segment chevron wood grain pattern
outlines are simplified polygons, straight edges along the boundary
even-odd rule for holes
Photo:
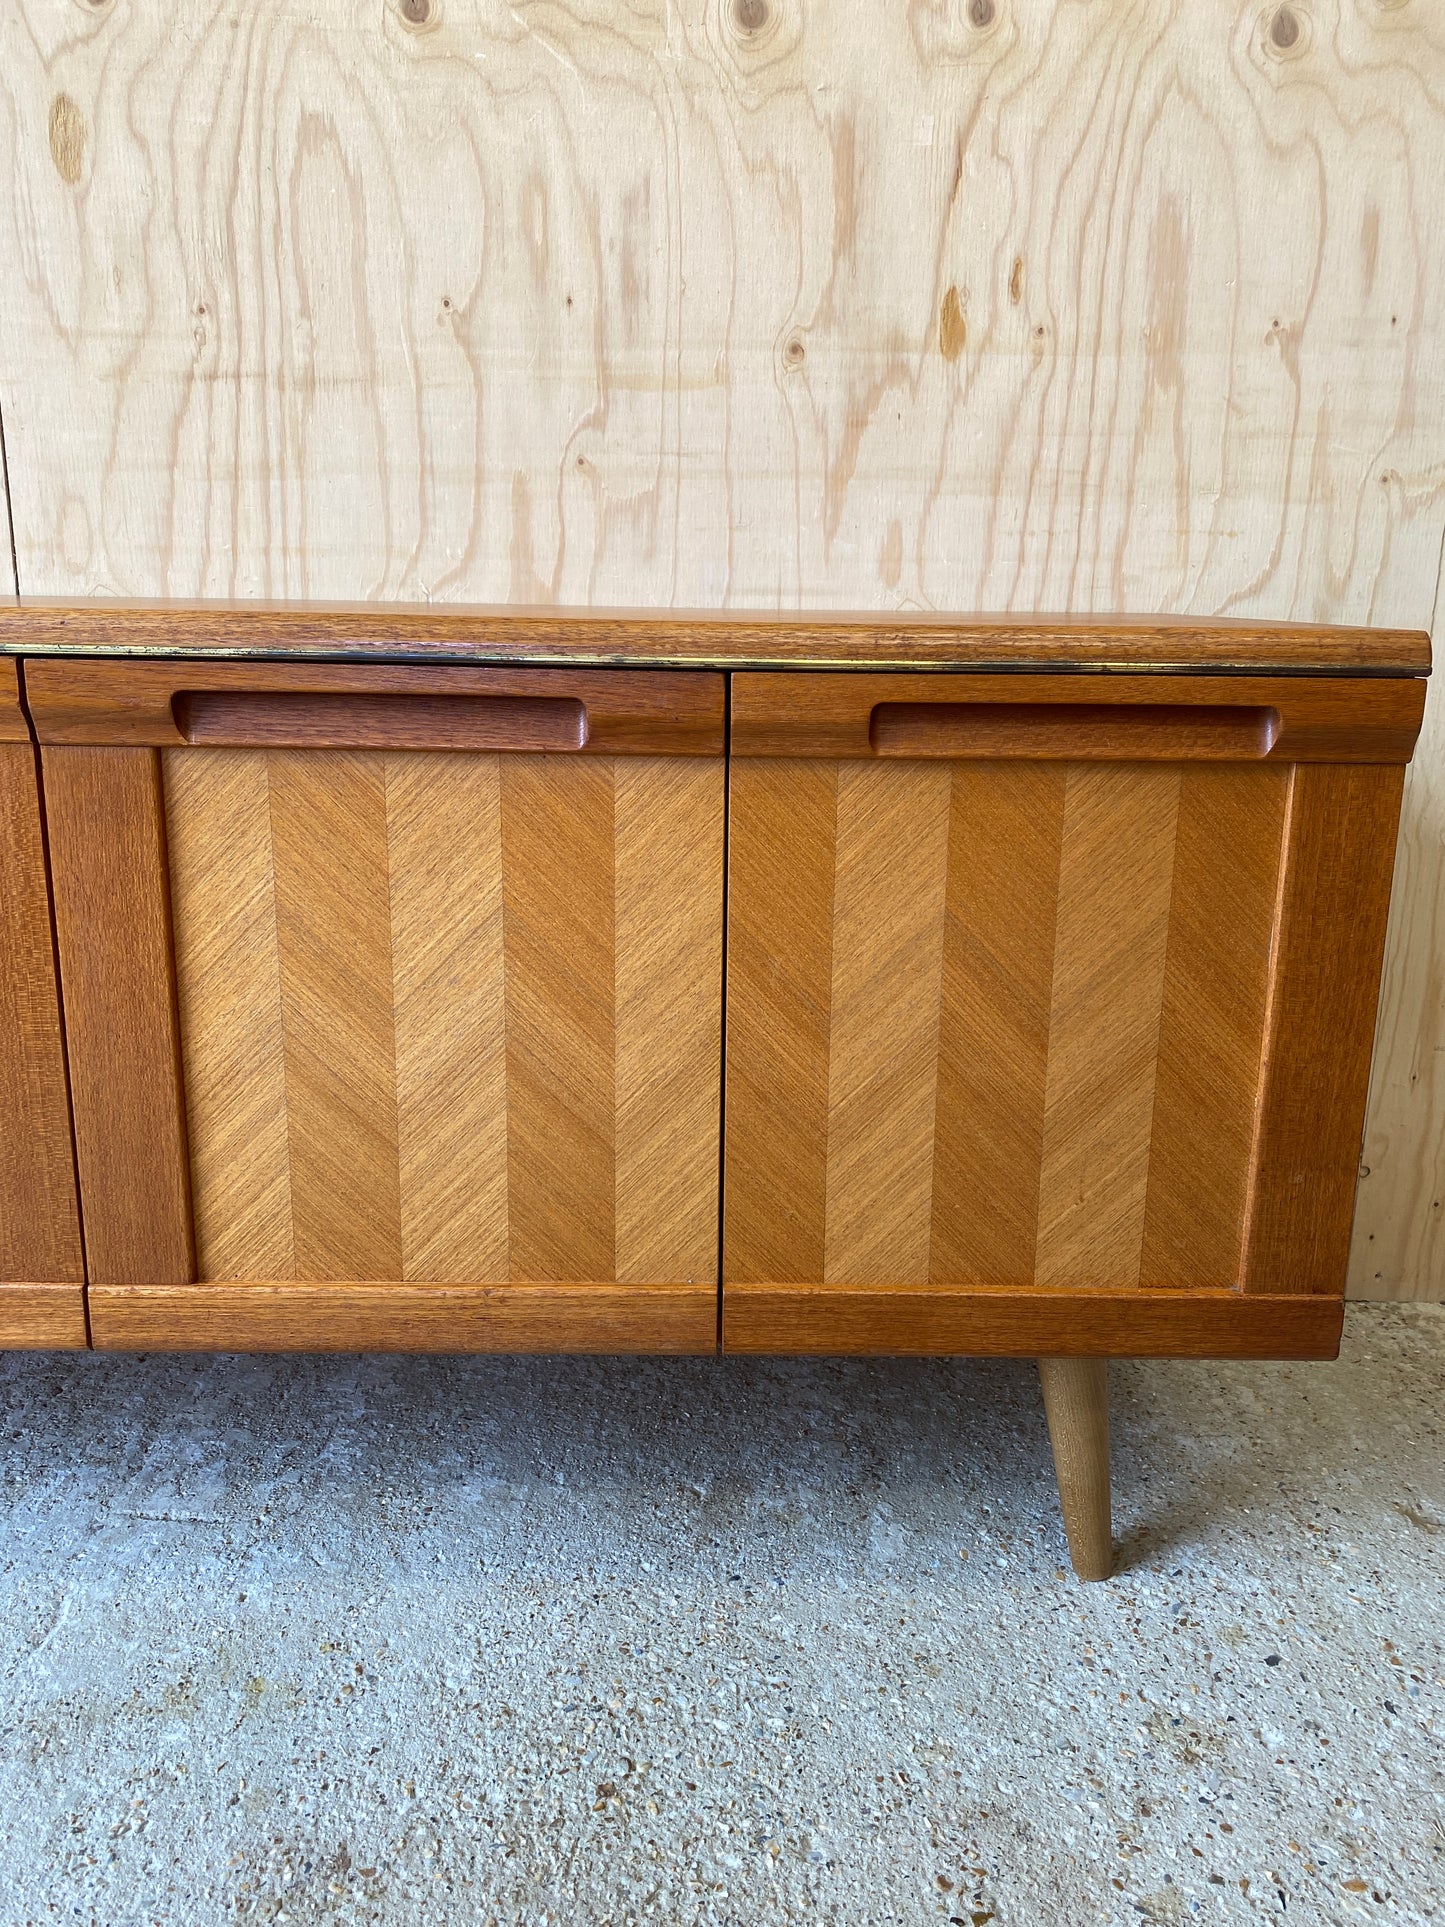
[[[1290,778],[1286,770],[1254,771],[1195,767],[1181,772],[1173,866],[1174,878],[1152,1110],[1141,1276],[1149,1285],[1206,1288],[1239,1278],[1256,1103],[1260,1082],[1268,978],[1278,899]]]
[[[1066,780],[1040,1173],[1036,1276],[1041,1284],[1074,1288],[1139,1278],[1180,777],[1177,769],[1074,765]]]
[[[1058,765],[961,763],[953,767],[940,1010],[929,1277],[992,1285],[1025,1282],[1034,1276],[1066,770]]]
[[[58,748],[41,752],[87,1274],[90,1282],[186,1283],[195,1276],[188,1156],[171,940],[171,920],[160,758],[153,750]]]
[[[83,1275],[69,1103],[41,822],[36,754],[28,742],[0,741],[0,1281],[45,1281],[73,1285],[76,1310]],[[12,1329],[22,1329],[17,1300],[7,1296],[8,1312],[0,1311]],[[20,719],[18,710],[0,700],[0,718]]]
[[[644,1282],[666,1276],[716,1285],[718,1212],[724,788],[726,777],[721,759],[633,758],[615,764],[615,1275],[620,1282]]]
[[[1390,878],[1404,782],[1401,768],[1301,768],[1293,774],[1286,835],[1286,857],[1265,1038],[1265,1068],[1247,1224],[1244,1290],[1342,1292],[1345,1283],[1389,902]]]
[[[385,758],[377,753],[281,752],[271,765],[271,809],[276,915],[280,947],[290,1185],[298,1278],[398,1279],[402,1266]]]
[[[837,835],[838,767],[823,760],[780,760],[767,763],[734,762],[729,769],[726,1099],[726,1151],[723,1176],[724,1276],[726,1280],[820,1279],[825,1265],[834,891]]]
[[[388,757],[386,776],[403,1279],[471,1281],[509,1276],[506,1049],[503,974],[501,775],[496,756],[421,754]]]
[[[499,1285],[440,1283],[306,1282],[284,1280],[198,1284],[178,1287],[101,1287],[90,1292],[93,1342],[98,1350],[342,1351],[443,1352],[703,1354],[716,1350],[717,1289],[707,1284],[585,1282]]]
[[[731,780],[724,1291],[738,1284],[1091,1290],[1237,1287],[1260,1076],[1267,976],[1277,909],[1288,771],[1163,764],[897,763],[763,758],[735,762]]]
[[[201,1275],[208,1282],[303,1280],[443,1285],[498,1282],[716,1285],[724,775],[720,759],[208,749],[165,752],[180,989]]]
[[[205,1279],[294,1275],[296,1263],[292,1210],[280,949],[274,883],[269,761],[262,752],[228,751],[202,757],[163,752],[173,921],[198,1270]]]
[[[828,1074],[827,1151],[823,1278],[863,1283],[927,1274],[930,1242],[944,912],[947,885],[951,771],[947,765],[894,768],[846,762],[838,767]]]
[[[611,766],[531,757],[506,763],[503,770],[503,840],[508,1112],[508,1185],[513,1276],[541,1280],[570,1276],[611,1277],[615,1265],[614,866],[614,787]]]

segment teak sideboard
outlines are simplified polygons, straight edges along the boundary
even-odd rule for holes
[[[1323,1359],[1336,1353],[1402,780],[1421,720],[1429,640],[1415,633],[1228,624],[743,618],[96,604],[0,611],[0,924],[6,1005],[0,1030],[0,1341],[109,1349],[946,1353],[1038,1356],[1074,1565],[1093,1578],[1110,1566],[1105,1360],[1112,1355]]]

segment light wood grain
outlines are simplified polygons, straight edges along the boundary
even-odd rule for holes
[[[1435,602],[1445,508],[1445,34],[1439,7],[1311,0],[1288,47],[1269,34],[1274,8],[997,6],[982,28],[962,4],[810,10],[771,0],[759,26],[715,5],[493,9],[481,0],[427,0],[426,9],[311,1],[235,21],[219,0],[93,7],[15,0],[0,20],[0,374],[22,590],[32,594],[273,595],[599,606],[1239,616],[1426,628]],[[1433,764],[1412,790],[1385,1031],[1357,1278],[1395,1292],[1439,1276],[1440,1016],[1431,860]]]
[[[717,1281],[723,915],[723,831],[725,771],[721,759],[619,759],[615,767],[614,1009],[615,1013],[615,1274],[619,1282],[641,1282],[671,1275],[698,1283]]]
[[[1066,781],[1040,1171],[1036,1276],[1041,1284],[1076,1287],[1141,1275],[1146,1192],[1170,911],[1180,775],[1176,770],[1074,766]]]
[[[508,1276],[507,1068],[504,981],[501,768],[494,756],[389,756],[386,769],[403,1278],[488,1281]]]
[[[1304,1065],[1277,1074],[1274,1118],[1290,1074],[1325,1118],[1348,1099],[1351,1073],[1320,1070],[1362,1049],[1371,1016],[1345,982],[1358,923],[1345,898],[1382,892],[1389,872],[1373,798],[1399,771],[1300,768],[1295,782],[1336,777],[1349,792],[1330,818],[1330,859],[1350,880],[1329,892],[1302,842],[1289,848],[1311,871],[1281,894],[1289,772],[1221,765],[880,762],[759,757],[735,761],[731,776],[724,1285],[1034,1287],[1058,1290],[1238,1287],[1243,1277],[1246,1203],[1288,1185],[1286,1135],[1257,1142],[1267,1008],[1310,1010],[1329,1044],[1293,1039]],[[1295,1247],[1259,1286],[1277,1292],[1313,1288],[1313,1258]],[[1352,1160],[1333,1138],[1314,1161],[1336,1187]],[[1290,923],[1291,891],[1315,907]],[[1284,961],[1269,975],[1283,917]]]
[[[865,1283],[928,1273],[934,1186],[933,1162],[952,771],[943,765],[892,769],[846,763],[838,771],[828,1076],[827,1158],[823,1278]]]
[[[1054,766],[965,764],[954,768],[940,1006],[929,1277],[990,1285],[1024,1282],[1034,1277],[1066,771]]]
[[[1063,1517],[1072,1563],[1079,1578],[1092,1581],[1108,1579],[1112,1567],[1107,1361],[1095,1359],[1040,1357],[1039,1371]]]
[[[1419,748],[1406,774],[1378,1024],[1349,1271],[1349,1295],[1364,1298],[1445,1300],[1445,999],[1441,990],[1445,967],[1445,678],[1433,677]],[[1434,629],[1445,640],[1445,571],[1442,567]]]
[[[716,1283],[724,778],[721,759],[190,749],[165,751],[178,970],[200,1267],[204,1282],[295,1281]]]
[[[198,1269],[205,1278],[291,1275],[297,1262],[293,1220],[280,945],[277,927],[269,760],[263,751],[231,751],[201,758],[172,751],[163,756],[178,997]]]

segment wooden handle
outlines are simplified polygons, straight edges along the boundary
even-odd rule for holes
[[[587,743],[588,717],[584,703],[570,697],[472,694],[292,693],[280,691],[183,691],[173,699],[172,712],[178,730],[188,744],[223,746],[400,748],[488,751],[580,751]]]
[[[862,758],[1403,763],[1409,761],[1423,713],[1424,685],[1420,679],[1106,674],[886,674],[747,672],[732,677],[731,750],[737,756]]]
[[[1125,705],[1070,703],[1042,705],[1022,703],[886,703],[874,705],[869,724],[869,744],[876,755],[911,758],[1044,758],[1054,760],[1255,760],[1267,756],[1280,731],[1280,713],[1271,707],[1175,704]]]
[[[522,753],[721,755],[724,745],[724,678],[717,673],[487,668],[418,665],[358,665],[176,661],[104,662],[71,659],[28,662],[24,671],[27,697],[39,739],[46,745],[426,749]]]

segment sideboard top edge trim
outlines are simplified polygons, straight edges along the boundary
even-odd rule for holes
[[[1430,673],[1430,640],[1425,631],[1188,618],[978,617],[820,613],[780,616],[741,613],[311,604],[91,601],[28,601],[0,606],[0,655],[364,661],[414,661],[680,669],[964,670],[1105,673],[1315,674],[1412,677]]]

